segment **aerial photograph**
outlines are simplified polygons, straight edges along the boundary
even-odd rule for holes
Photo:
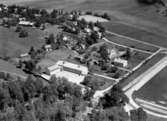
[[[167,121],[167,26],[167,0],[0,0],[0,121]]]

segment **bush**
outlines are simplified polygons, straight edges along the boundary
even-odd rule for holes
[[[25,30],[21,30],[19,34],[20,39],[21,38],[24,38],[28,36],[28,32]]]
[[[106,13],[105,12],[102,16],[102,18],[109,20],[111,20],[110,16]]]
[[[92,12],[90,11],[88,11],[84,14],[91,15],[92,15]]]
[[[139,3],[149,4],[153,4],[158,3],[162,0],[138,0]]]
[[[15,32],[21,32],[22,30],[23,29],[19,26],[17,26]]]

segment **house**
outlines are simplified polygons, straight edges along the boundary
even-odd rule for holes
[[[44,46],[45,50],[45,51],[49,52],[52,51],[52,46],[49,44],[48,44]]]
[[[85,29],[84,27],[84,32],[85,32],[90,35],[92,32],[92,30],[90,28],[86,27]]]
[[[65,78],[69,81],[73,83],[79,84],[83,81],[85,77],[88,73],[88,68],[84,66],[72,63],[65,61],[61,61],[61,60],[59,61],[54,65],[47,68],[46,73],[47,74],[42,74],[42,77],[48,80],[50,80],[51,76],[54,75],[57,77],[61,78]]]
[[[116,58],[112,61],[116,64],[118,64],[122,66],[123,67],[127,67],[128,65],[128,61],[124,59],[120,58]]]
[[[114,49],[108,50],[109,55],[109,59],[111,59],[111,60],[115,58],[117,58],[122,56],[127,53],[125,52],[127,51],[118,51],[115,47]]]
[[[21,56],[19,57],[21,62],[27,61],[31,60],[31,58],[29,54],[28,53],[24,53],[19,55]]]
[[[111,59],[115,59],[113,58],[119,57],[119,53],[117,49],[110,49],[112,50],[108,50],[110,60]]]
[[[30,27],[34,26],[34,23],[29,21],[21,21],[20,20],[19,25],[26,26],[32,26]]]

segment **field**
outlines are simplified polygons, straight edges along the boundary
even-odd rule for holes
[[[158,34],[157,34],[150,32],[140,29],[137,28],[132,26],[127,25],[120,23],[111,23],[107,22],[107,23],[102,24],[106,27],[106,29],[109,31],[119,34],[126,36],[131,37],[135,39],[137,39],[141,41],[146,42],[157,45],[164,47],[167,47],[167,38]]]
[[[0,27],[0,55],[1,57],[8,56],[17,56],[21,54],[19,53],[24,53],[28,51],[32,45],[33,46],[36,48],[37,48],[41,47],[44,43],[43,39],[42,38],[44,35],[45,34],[41,31],[37,29],[33,28],[26,28],[26,29],[28,32],[29,36],[26,38],[19,38],[18,35],[19,37],[18,33],[15,32],[15,28],[14,27],[10,28],[8,28]]]
[[[121,81],[120,83],[121,87],[123,87],[133,80],[140,75],[145,71],[154,65],[164,57],[167,55],[163,54],[160,53],[156,55],[150,60],[142,66],[136,71],[130,75],[126,78]]]
[[[107,35],[106,33],[106,38],[117,44],[124,45],[129,47],[134,48],[141,50],[143,50],[147,52],[147,51],[150,52],[155,52],[160,48],[149,45],[144,44],[140,42],[132,41],[126,38],[119,37],[108,33]]]
[[[167,90],[166,86],[167,84],[166,77],[167,71],[167,67],[166,67],[161,71],[146,84],[138,91],[135,94],[137,97],[142,99],[151,101],[156,103],[157,104],[161,105],[166,107],[167,105]],[[162,87],[157,89],[156,89],[157,87]]]
[[[22,71],[19,69],[18,69],[13,65],[8,62],[4,61],[0,59],[0,70],[3,71],[13,73],[20,75],[26,76],[26,74]]]

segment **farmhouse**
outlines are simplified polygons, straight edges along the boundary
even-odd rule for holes
[[[118,51],[118,50],[114,48],[114,49],[109,50],[111,49],[108,50],[109,56],[110,59],[114,59],[122,56],[126,54],[126,51]]]
[[[25,21],[21,21],[20,20],[19,25],[26,26],[33,26],[35,24],[33,22]]]
[[[124,67],[127,67],[128,65],[128,61],[124,59],[120,58],[115,58],[114,61],[114,63],[118,64]]]
[[[80,15],[78,19],[81,20],[83,19],[87,22],[94,22],[92,23],[101,22],[107,22],[107,20],[100,17],[98,17],[90,15],[82,15],[81,17]]]
[[[49,44],[48,44],[44,46],[45,50],[48,52],[52,51],[52,46]]]
[[[78,84],[79,84],[83,81],[85,77],[88,73],[88,68],[84,66],[79,65],[65,61],[58,61],[55,65],[48,67],[46,71],[47,71],[46,74],[42,74],[42,77],[48,80],[50,79],[52,75],[55,75],[57,77],[63,78],[63,77],[67,79],[68,79],[68,81]]]

